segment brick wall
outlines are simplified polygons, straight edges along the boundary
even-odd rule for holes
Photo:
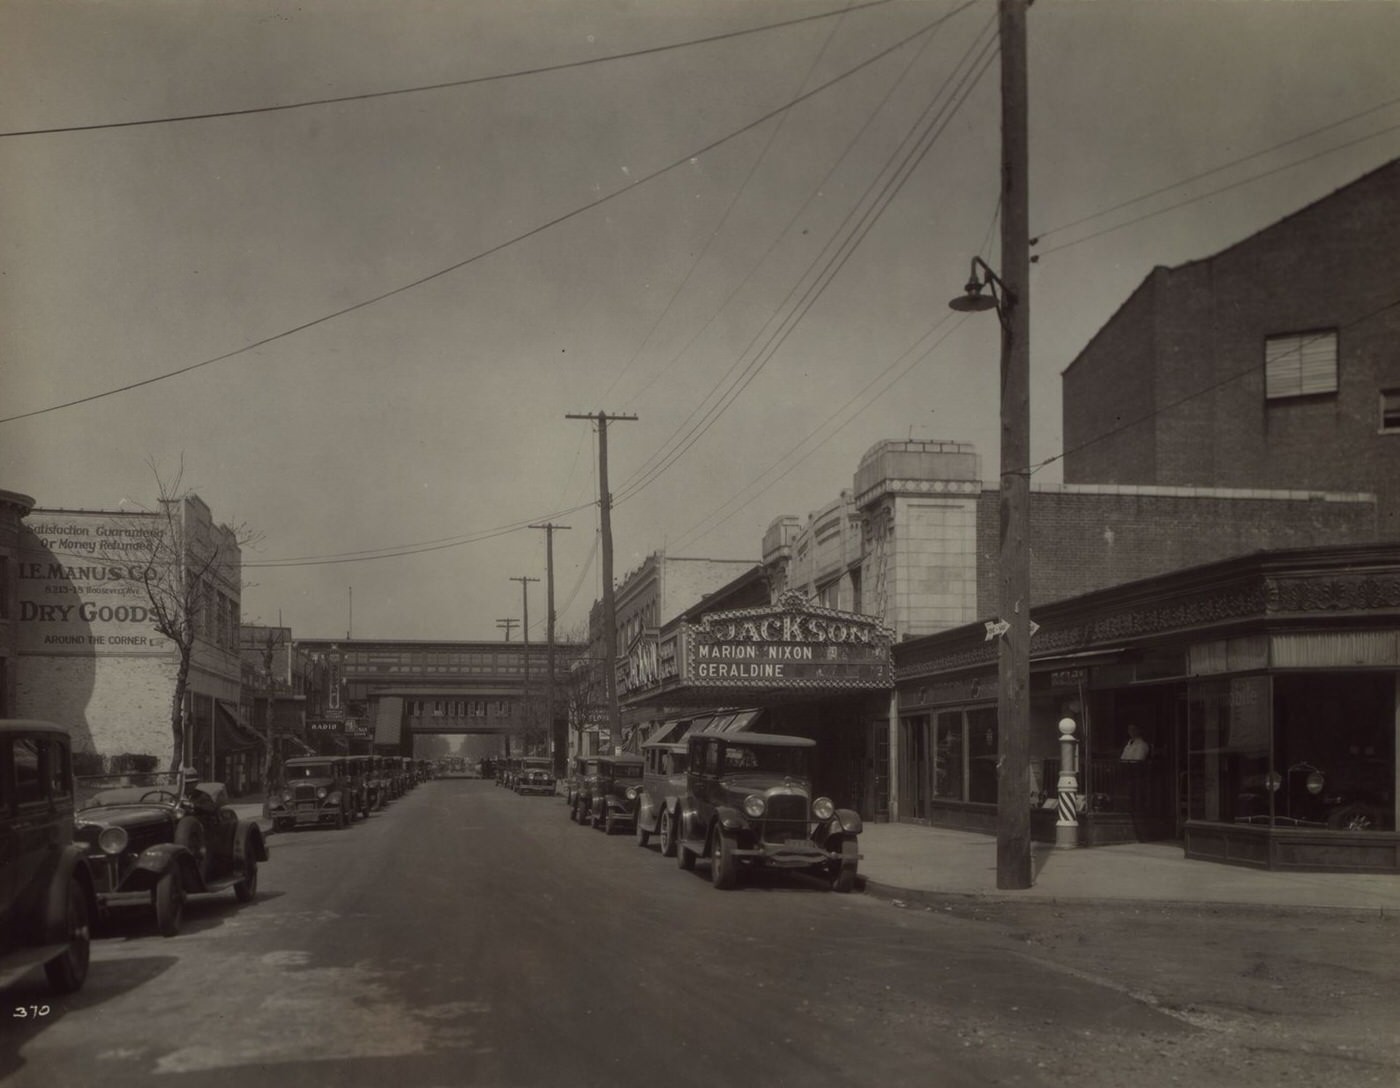
[[[1400,537],[1400,434],[1379,434],[1380,392],[1400,386],[1400,170],[1399,159],[1211,258],[1170,270],[1157,268],[1066,370],[1062,379],[1065,446],[1064,477],[1068,483],[1133,483],[1177,486],[1373,492],[1379,500],[1379,532],[1386,538]],[[1266,400],[1262,355],[1266,336],[1329,329],[1338,332],[1338,387],[1335,394]],[[1138,419],[1151,411],[1150,421],[1106,437],[1117,420]]]
[[[175,654],[168,656],[121,657],[81,656],[25,656],[17,687],[17,715],[45,719],[67,726],[72,732],[74,750],[109,756],[126,753],[156,755],[162,768],[168,765],[174,750],[170,727],[170,702],[176,675]]]
[[[1039,605],[1118,584],[1255,551],[1371,542],[1377,539],[1377,506],[1370,499],[1336,495],[1327,499],[1294,493],[1128,487],[1044,486],[1033,488],[1031,499],[1032,602]],[[977,619],[998,614],[999,494],[988,489],[978,501]]]

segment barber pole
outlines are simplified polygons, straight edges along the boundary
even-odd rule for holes
[[[1077,740],[1074,736],[1077,727],[1073,719],[1067,717],[1060,720],[1058,727],[1060,734],[1060,768],[1057,782],[1058,804],[1058,814],[1055,844],[1057,848],[1073,848],[1079,845],[1078,809],[1076,799],[1078,792],[1077,763]]]

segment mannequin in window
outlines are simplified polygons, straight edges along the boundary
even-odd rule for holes
[[[1120,756],[1120,760],[1125,763],[1140,764],[1146,761],[1150,751],[1150,747],[1136,724],[1128,724],[1128,732],[1129,740],[1125,745]]]

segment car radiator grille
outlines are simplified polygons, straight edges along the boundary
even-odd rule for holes
[[[316,801],[316,787],[313,785],[297,785],[294,789],[294,797],[298,802],[307,801]]]
[[[804,841],[808,838],[808,802],[806,797],[794,795],[778,795],[768,798],[763,825],[763,838],[769,842]]]

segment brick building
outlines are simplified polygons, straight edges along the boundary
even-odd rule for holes
[[[137,761],[164,768],[175,750],[171,723],[179,657],[174,644],[156,631],[153,610],[139,574],[158,554],[154,543],[177,533],[187,557],[218,554],[216,563],[190,562],[191,569],[204,569],[185,698],[189,732],[186,757],[204,777],[226,782],[235,793],[253,771],[256,740],[240,722],[241,680],[238,641],[241,588],[241,555],[234,531],[215,522],[208,507],[196,496],[187,496],[165,512],[32,509],[19,532],[15,630],[15,714],[58,721],[72,731],[74,749],[95,772],[98,761]]]
[[[1384,539],[1400,538],[1400,212],[1400,160],[1396,160],[1215,255],[1174,268],[1156,267],[1063,373],[1064,477],[1068,483],[1373,492],[1378,496],[1379,530]]]
[[[34,498],[14,492],[0,490],[0,718],[16,717],[16,660],[18,645],[18,622],[19,608],[18,577],[20,557],[19,548],[22,520],[33,508]]]

